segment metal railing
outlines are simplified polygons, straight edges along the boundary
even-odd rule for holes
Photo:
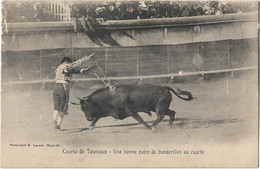
[[[59,21],[66,22],[71,21],[70,13],[71,11],[70,7],[68,2],[58,1],[54,1],[52,2],[51,3],[51,10],[53,13],[56,20]]]

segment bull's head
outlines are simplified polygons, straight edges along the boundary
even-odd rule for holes
[[[93,121],[94,118],[92,112],[93,114],[92,109],[93,111],[93,105],[91,101],[88,97],[87,97],[80,99],[81,98],[77,98],[80,100],[81,109],[84,113],[87,120],[89,121]]]

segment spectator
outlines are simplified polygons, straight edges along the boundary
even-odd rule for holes
[[[113,5],[111,5],[107,7],[105,12],[106,12],[105,16],[105,20],[115,20],[116,18],[116,14],[117,16],[115,6]]]
[[[126,5],[119,2],[116,2],[115,5],[115,19],[118,20],[122,20],[126,19],[126,15],[125,17],[126,13]]]
[[[181,16],[181,13],[180,8],[181,8],[179,4],[175,3],[173,5],[172,3],[171,9],[172,7],[170,16],[173,17],[177,17]]]
[[[87,23],[88,17],[88,6],[83,4],[80,4],[79,9],[79,14],[80,18],[78,19],[84,31],[88,31]]]
[[[210,4],[207,2],[206,2],[203,7],[203,11],[205,15],[212,15],[212,13],[210,12],[212,12]]]
[[[34,17],[36,22],[39,22],[44,20],[44,15],[42,9],[42,7],[40,3],[36,3],[36,5],[35,3],[33,7],[35,11],[35,13]]]
[[[171,17],[172,15],[172,10],[173,4],[171,0],[170,2],[166,2],[165,5],[165,11],[166,9],[165,17]]]
[[[73,23],[75,33],[76,32],[80,31],[79,30],[79,24],[83,29],[83,30],[87,31],[88,30],[87,27],[86,19],[88,15],[87,9],[89,8],[83,4],[74,4],[72,7],[71,12],[71,16]]]
[[[73,23],[74,31],[77,32],[78,32],[78,20],[80,16],[79,15],[79,9],[77,8],[77,4],[73,4],[71,8],[71,12],[70,12]]]
[[[137,11],[138,15],[137,13],[138,16],[136,16],[140,19],[145,19],[149,18],[148,8],[144,1],[140,1],[138,7],[137,6]]]
[[[186,17],[190,16],[190,10],[188,6],[186,5],[184,6],[183,6],[181,14],[181,17]]]
[[[218,3],[216,15],[220,15],[223,14],[223,13],[225,6],[226,3],[221,1]]]
[[[100,7],[96,7],[95,11],[94,9],[95,15],[93,17],[97,19],[97,18],[101,18],[99,19],[104,18],[105,8],[104,6],[98,6]]]
[[[149,18],[158,18],[159,16],[159,5],[155,3],[148,2],[148,8],[149,14]]]
[[[128,5],[126,9],[126,19],[130,20],[133,19],[137,19],[138,14],[136,10],[132,5]]]
[[[159,17],[162,18],[163,18],[167,16],[166,12],[167,14],[166,9],[167,11],[167,6],[165,2],[160,2],[159,7]]]
[[[89,14],[89,9],[87,9],[87,17],[85,18],[86,24],[86,30],[85,28],[86,31],[95,32],[95,27],[94,29],[95,23],[94,25],[95,22],[93,18],[91,18],[91,16]]]
[[[191,9],[190,13],[191,11],[190,16],[200,16],[204,15],[204,13],[202,5],[199,3],[195,3],[193,4],[192,4],[190,8],[191,8],[190,11]]]

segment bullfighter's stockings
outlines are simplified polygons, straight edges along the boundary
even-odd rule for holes
[[[64,112],[63,113],[67,115],[68,115],[68,106],[69,98],[70,88],[69,84],[62,84],[63,87],[65,92],[66,98],[65,105],[64,106],[64,110],[63,108]]]
[[[65,92],[66,97],[65,106],[64,104],[63,112],[59,112],[57,118],[57,128],[55,129],[60,129],[60,126],[65,115],[68,115],[68,108],[69,96],[70,88],[69,84],[62,84],[63,87]]]
[[[60,129],[60,126],[65,115],[63,112],[59,112],[58,116],[57,117],[57,129]]]
[[[58,113],[59,113],[56,109],[53,113],[53,118],[54,128],[57,129],[57,121]]]

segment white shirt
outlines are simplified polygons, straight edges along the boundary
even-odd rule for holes
[[[56,83],[69,83],[72,77],[72,74],[65,69],[71,64],[65,62],[64,63],[58,66],[55,72],[56,74],[56,78],[55,76]]]

